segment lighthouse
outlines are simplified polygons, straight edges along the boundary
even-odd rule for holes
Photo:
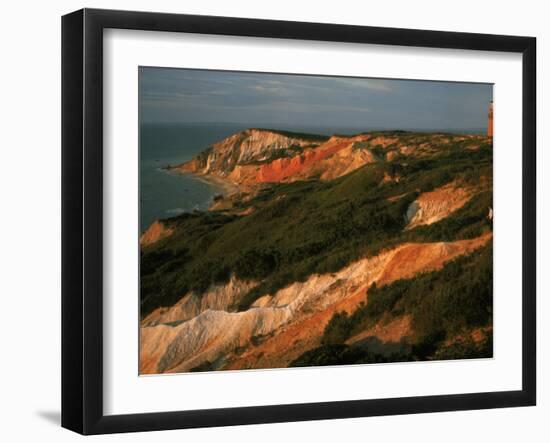
[[[493,104],[492,100],[489,104],[488,113],[488,119],[487,136],[492,137],[493,137]]]

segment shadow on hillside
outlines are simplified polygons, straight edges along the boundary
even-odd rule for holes
[[[352,344],[350,348],[381,355],[386,357],[397,354],[409,354],[411,351],[411,345],[405,338],[398,342],[383,342],[378,338],[374,336],[371,336],[358,341]]]

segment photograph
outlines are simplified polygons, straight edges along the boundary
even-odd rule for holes
[[[138,71],[140,258],[139,375],[216,371],[330,366],[493,358],[493,84],[479,83],[212,70],[139,66]]]

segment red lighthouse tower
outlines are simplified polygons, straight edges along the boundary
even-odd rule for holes
[[[489,104],[488,115],[488,121],[487,136],[492,137],[493,137],[493,104],[492,100]]]

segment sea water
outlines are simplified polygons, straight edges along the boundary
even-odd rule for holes
[[[216,186],[190,174],[184,174],[165,170],[164,166],[180,164],[190,159],[214,143],[228,136],[246,128],[234,125],[212,125],[170,124],[150,124],[141,124],[140,131],[140,228],[142,233],[154,220],[167,218],[195,210],[206,210],[211,203],[212,199],[215,194],[221,193],[221,189]]]
[[[222,192],[219,187],[191,174],[183,174],[163,169],[169,165],[177,165],[189,160],[212,144],[249,127],[257,127],[287,130],[327,135],[338,134],[354,134],[378,128],[304,127],[272,127],[268,124],[262,123],[255,125],[224,124],[154,123],[141,123],[140,128],[140,229],[142,233],[154,220],[172,217],[187,212],[208,209],[214,196]],[[459,131],[460,132],[480,133],[480,130]],[[441,132],[456,132],[451,130]]]

